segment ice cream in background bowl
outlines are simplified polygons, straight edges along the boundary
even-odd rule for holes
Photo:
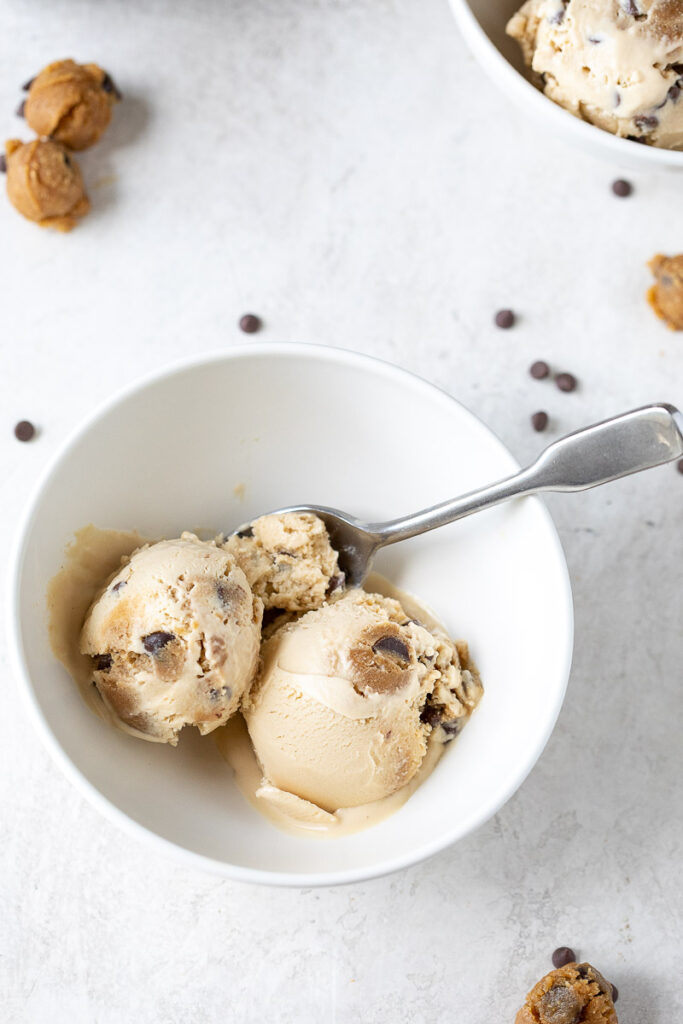
[[[208,615],[201,632],[232,645],[217,588],[223,576],[239,588],[245,579],[259,603],[276,592],[279,609],[296,591],[296,557],[276,582],[263,573],[263,552],[283,539],[265,535],[242,551],[195,558],[206,542],[185,538],[193,556],[186,578],[200,583],[203,604],[187,619],[187,594],[166,595],[157,609],[164,625],[145,608],[134,613],[135,628],[121,646],[110,604],[89,625],[93,645],[82,657],[103,657],[102,674],[118,664],[117,685],[127,679],[119,651],[126,650],[149,674],[147,716],[157,713],[159,673],[173,673],[193,700],[172,711],[184,725],[177,744],[142,742],[94,713],[50,648],[45,597],[47,586],[64,565],[64,547],[85,524],[139,531],[128,552],[143,538],[178,538],[184,528],[204,538],[250,521],[268,509],[312,499],[347,508],[372,519],[401,514],[414,508],[416,483],[405,465],[420,465],[420,501],[428,504],[513,471],[516,463],[487,428],[448,396],[401,370],[357,355],[307,346],[258,346],[185,363],[125,391],[76,432],[42,480],[22,527],[15,554],[10,625],[17,672],[31,713],[52,755],[81,792],[117,824],[183,860],[236,879],[295,885],[329,884],[374,876],[416,862],[460,838],[487,819],[518,787],[545,744],[561,705],[569,668],[572,640],[571,600],[564,558],[544,506],[532,499],[501,508],[381,553],[376,569],[402,591],[420,596],[454,639],[466,638],[470,649],[455,645],[390,597],[339,592],[335,564],[327,562],[310,585],[330,591],[322,609],[285,611],[264,646],[264,670],[244,709],[272,799],[295,788],[291,767],[314,752],[304,744],[291,763],[272,747],[273,723],[280,716],[283,736],[290,716],[292,679],[312,712],[306,719],[313,740],[327,733],[329,752],[347,745],[356,799],[376,799],[418,781],[401,807],[374,827],[321,842],[280,831],[245,798],[209,731],[219,734],[239,684],[239,665],[214,664],[192,641],[196,612]],[[300,791],[327,815],[344,794],[344,774],[320,756],[314,785],[341,787],[328,799],[313,788]],[[85,579],[90,563],[111,576],[109,587],[131,580],[135,558],[116,573],[116,561],[98,556],[94,539],[81,568]],[[429,735],[447,737],[450,729],[458,735],[424,779],[420,772]],[[364,770],[379,731],[386,746],[375,773]],[[163,582],[169,559],[137,567]],[[237,601],[243,615],[243,651],[250,647],[247,602]],[[341,650],[325,640],[329,634],[343,639],[343,664],[329,665]],[[208,669],[214,674],[195,701],[194,684]],[[486,694],[472,715],[478,693],[477,664]],[[356,719],[352,713],[364,700],[373,713]],[[355,395],[355,417],[348,418],[347,394]],[[300,727],[290,733],[295,747],[306,730]]]
[[[683,46],[683,11],[678,0],[531,0],[523,4],[517,0],[449,0],[467,42],[487,72],[511,99],[543,128],[559,134],[570,143],[626,167],[683,169],[683,110],[680,81]]]

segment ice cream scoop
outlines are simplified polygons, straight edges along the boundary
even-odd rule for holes
[[[262,646],[262,669],[241,706],[264,778],[265,796],[269,801],[283,793],[329,812],[362,805],[387,797],[406,785],[420,768],[430,743],[446,744],[459,733],[483,693],[479,677],[464,643],[454,643],[443,633],[409,617],[398,600],[354,589],[279,629]]]
[[[236,710],[257,669],[263,603],[253,595],[243,572],[226,551],[212,543],[203,543],[190,533],[178,539],[160,542],[140,548],[108,582],[90,608],[81,633],[80,651],[92,659],[92,678],[103,702],[117,723],[145,738],[175,744],[184,725],[195,725],[203,735],[224,724]]]
[[[644,407],[612,418],[570,434],[548,446],[530,466],[513,475],[491,485],[399,519],[375,523],[365,523],[340,510],[321,506],[305,505],[287,508],[271,514],[313,513],[321,518],[327,529],[331,545],[339,554],[339,562],[348,586],[361,586],[370,570],[375,553],[382,547],[416,536],[514,498],[545,491],[572,492],[589,488],[681,458],[683,454],[683,416],[674,406],[662,403]]]

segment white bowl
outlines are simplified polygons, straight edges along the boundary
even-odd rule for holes
[[[114,822],[186,862],[241,880],[310,886],[365,879],[415,863],[459,839],[489,818],[516,790],[541,753],[558,715],[568,678],[572,646],[572,604],[566,564],[550,515],[537,499],[524,499],[387,550],[376,568],[429,603],[456,637],[467,638],[482,672],[486,693],[476,714],[425,783],[396,815],[366,832],[334,840],[304,839],[281,833],[245,801],[211,739],[185,729],[177,750],[135,739],[100,721],[85,705],[74,683],[51,653],[47,632],[45,592],[74,531],[85,524],[138,530],[147,536],[175,536],[184,528],[228,529],[266,510],[299,502],[324,503],[375,519],[398,515],[507,475],[517,468],[514,458],[478,419],[440,390],[393,366],[348,352],[307,346],[257,345],[187,362],[127,389],[76,431],[39,485],[18,538],[11,584],[10,629],[18,677],[41,736],[60,767],[86,798]]]
[[[510,17],[523,4],[521,0],[450,0],[450,4],[459,26],[468,44],[484,69],[505,94],[515,102],[544,128],[565,138],[567,142],[619,165],[644,170],[662,168],[683,170],[683,152],[656,148],[620,138],[574,116],[550,100],[529,81],[518,43],[506,35],[505,27]]]

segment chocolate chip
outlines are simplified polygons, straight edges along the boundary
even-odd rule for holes
[[[26,442],[32,440],[36,433],[34,425],[29,421],[20,421],[15,425],[14,432],[15,436],[19,441]]]
[[[29,91],[32,85],[35,80],[35,76],[25,82],[21,87],[23,91]]]
[[[634,0],[623,0],[622,7],[625,12],[626,13],[632,16],[636,16],[640,13],[637,5]]]
[[[429,725],[431,728],[435,728],[441,720],[441,713],[440,709],[433,705],[425,704],[420,714],[420,721],[425,724]]]
[[[331,577],[326,590],[326,596],[329,596],[330,594],[343,587],[345,580],[345,574],[341,573]]]
[[[541,432],[545,430],[548,424],[549,420],[548,414],[543,411],[538,411],[531,416],[531,421],[533,429],[538,432]]]
[[[651,115],[638,115],[633,119],[635,126],[643,131],[650,130],[659,124],[658,117]]]
[[[389,635],[379,638],[372,646],[373,652],[394,656],[406,662],[410,662],[410,651],[406,643],[399,637]]]
[[[230,686],[225,686],[220,689],[212,688],[209,691],[209,696],[212,701],[216,701],[221,697],[226,700],[230,700],[232,696],[232,690]]]
[[[162,631],[157,631],[142,637],[143,648],[149,653],[153,655],[159,654],[168,644],[176,639],[175,635],[171,633]]]
[[[106,671],[110,669],[112,664],[112,656],[109,654],[100,654],[95,656],[95,660],[96,662],[95,667],[97,671]]]
[[[117,100],[122,100],[122,95],[116,86],[113,80],[109,74],[106,72],[101,84],[101,87],[105,92],[113,94]]]
[[[574,951],[569,947],[560,947],[555,949],[551,957],[554,968],[560,968],[568,964],[576,961],[576,957]]]
[[[458,720],[452,720],[448,721],[442,721],[441,726],[443,730],[450,740],[454,738],[459,732],[461,728],[461,722]]]
[[[530,375],[535,379],[539,380],[547,378],[550,373],[550,368],[547,362],[540,360],[534,362],[529,369]]]
[[[16,116],[24,118],[25,106],[25,100],[23,100],[15,110]]]
[[[250,538],[254,536],[253,527],[249,526],[237,531],[235,535],[240,538]]]
[[[503,309],[498,311],[495,315],[494,321],[497,326],[502,329],[509,329],[515,324],[515,315],[512,310],[507,309]]]
[[[127,585],[127,581],[122,580],[114,584],[111,588],[111,593],[117,593],[121,589]]]
[[[217,582],[216,587],[217,597],[224,608],[233,609],[243,601],[247,595],[243,587],[233,581]]]
[[[556,384],[559,389],[564,392],[571,392],[575,390],[577,386],[577,380],[572,374],[565,372],[557,375],[555,379]]]
[[[630,141],[641,144],[646,144],[646,139],[641,136],[627,135],[626,138]]]
[[[580,964],[577,968],[577,972],[579,976],[582,980],[594,980],[589,964]]]
[[[673,102],[677,101],[681,93],[681,88],[677,83],[669,88],[667,95],[669,100]]]
[[[284,609],[278,608],[269,608],[263,612],[262,627],[265,628],[277,619],[280,615],[284,614]]]
[[[631,183],[623,179],[618,179],[613,182],[611,187],[613,192],[616,196],[625,198],[631,195],[633,190]]]
[[[555,985],[542,995],[538,1001],[538,1008],[540,1012],[540,1019],[555,1022],[559,1024],[578,1024],[580,1017],[581,1005],[580,998],[573,989],[563,984]]]
[[[243,332],[251,334],[251,333],[255,333],[261,328],[262,323],[259,317],[253,314],[249,313],[242,316],[239,321],[239,327]]]
[[[679,473],[683,474],[683,459],[682,459],[677,462],[676,467]]]
[[[670,66],[673,71],[680,75],[683,75],[683,64],[675,63]]]
[[[565,17],[565,9],[561,9],[548,19],[548,23],[558,25],[562,23]]]
[[[67,152],[65,152],[67,151],[63,152],[63,160],[64,164],[68,167],[72,166],[70,157],[69,156]]]
[[[615,1004],[618,999],[619,993],[617,987],[613,984],[611,984],[612,996],[612,1000]]]
[[[3,152],[0,156],[0,173],[6,173],[7,167],[6,157]]]
[[[589,35],[588,40],[591,44],[596,45],[600,44],[604,41],[600,38],[595,36],[590,36]]]

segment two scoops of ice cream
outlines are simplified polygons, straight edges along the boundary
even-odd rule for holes
[[[141,738],[175,745],[184,726],[196,726],[203,735],[215,731],[241,710],[267,788],[309,802],[328,812],[370,803],[395,793],[415,777],[430,747],[445,745],[457,735],[482,696],[481,682],[465,646],[408,615],[399,600],[346,587],[323,523],[312,514],[265,516],[226,540],[203,542],[191,534],[142,547],[127,558],[90,607],[81,632],[80,651],[91,659],[92,679],[109,716],[119,726]]]

